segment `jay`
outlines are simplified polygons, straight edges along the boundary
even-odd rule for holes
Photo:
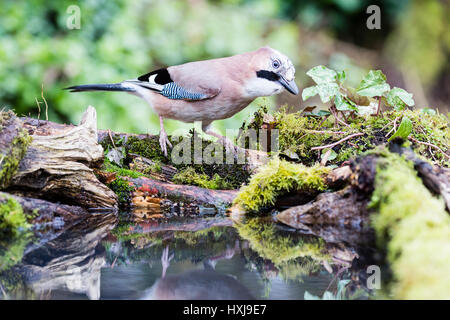
[[[92,91],[122,91],[130,93],[142,98],[148,103],[159,116],[160,124],[160,136],[159,140],[162,152],[167,156],[167,145],[172,146],[164,129],[163,119],[168,118],[190,123],[196,121],[202,121],[202,130],[206,133],[216,137],[228,148],[234,148],[233,142],[211,130],[210,125],[214,120],[225,119],[230,117],[242,110],[258,97],[279,94],[285,89],[296,96],[299,91],[294,81],[295,69],[291,61],[284,55],[278,51],[269,47],[263,47],[258,50],[223,58],[192,62],[160,69],[151,72],[134,79],[112,84],[90,84],[67,87],[71,92]]]

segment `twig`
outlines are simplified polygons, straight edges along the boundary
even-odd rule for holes
[[[108,130],[108,134],[114,148],[115,150],[116,148],[116,147],[111,134],[111,130],[109,128]]]
[[[48,105],[46,100],[44,96],[43,89],[43,82],[41,85],[41,95],[45,104],[46,108],[46,119],[48,122]]]
[[[376,115],[377,116],[379,115],[381,108],[381,96],[379,96],[378,99],[378,103]]]
[[[427,146],[432,147],[440,151],[446,158],[450,159],[450,156],[445,153],[442,149],[435,145],[430,143],[420,141],[412,137],[409,137],[409,141],[410,140],[417,143],[422,144]]]
[[[392,131],[396,130],[396,123],[399,117],[396,117],[394,120],[393,128],[384,136],[387,137],[388,137]]]
[[[38,101],[36,97],[35,96],[35,100],[38,107],[38,121],[40,118],[40,111],[41,113],[40,104],[41,102]]]
[[[118,257],[119,256],[116,256],[112,264],[111,265],[111,269],[113,269],[115,265],[116,261]]]
[[[339,131],[323,130],[324,131],[318,130],[312,130],[306,129],[308,130],[304,130],[307,131],[309,133],[327,134],[345,134],[348,133],[343,131]]]
[[[335,111],[337,110],[335,106],[333,105],[334,106],[330,107],[330,110],[336,121],[348,127],[349,125],[340,119],[337,112]]]
[[[311,150],[319,150],[329,148],[331,148],[339,144],[355,137],[364,135],[364,133],[357,133],[350,135],[334,143],[328,145],[315,147],[311,148]]]

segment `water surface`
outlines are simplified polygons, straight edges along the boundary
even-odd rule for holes
[[[96,215],[88,220],[71,227],[49,241],[40,244],[28,245],[20,262],[7,270],[0,273],[1,297],[12,299],[303,299],[306,293],[321,297],[326,290],[336,293],[337,281],[352,277],[350,264],[325,263],[309,246],[303,246],[312,239],[292,232],[288,236],[291,242],[286,243],[286,248],[279,247],[281,242],[272,229],[253,229],[240,232],[228,218],[201,218],[136,222],[123,217],[119,219],[112,215]],[[348,254],[351,250],[335,252],[341,248],[327,245],[325,251],[337,255]],[[298,248],[306,248],[313,253],[297,255]],[[295,251],[288,247],[296,244]],[[263,238],[258,238],[260,232]]]

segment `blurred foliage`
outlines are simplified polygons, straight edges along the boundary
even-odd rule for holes
[[[412,4],[401,18],[398,27],[388,40],[387,47],[387,53],[393,57],[395,62],[399,64],[405,69],[415,69],[420,77],[422,83],[428,85],[442,72],[450,67],[449,59],[450,55],[450,22],[449,18],[450,12],[450,7],[448,1],[423,0],[418,1],[416,0]]]
[[[36,100],[42,101],[41,88],[49,106],[49,120],[77,123],[87,106],[92,105],[97,109],[99,129],[156,134],[159,129],[158,118],[145,102],[133,96],[122,93],[98,92],[71,94],[61,89],[70,85],[115,82],[136,77],[159,67],[197,60],[226,56],[252,50],[264,45],[269,45],[288,55],[297,67],[297,82],[308,85],[304,72],[316,64],[326,64],[337,70],[346,70],[348,84],[355,86],[355,79],[360,79],[375,62],[362,58],[357,61],[333,47],[335,38],[367,48],[381,49],[391,32],[393,58],[404,60],[403,46],[409,52],[404,62],[419,65],[426,70],[424,81],[431,82],[443,64],[442,48],[437,44],[445,34],[446,13],[439,11],[444,5],[436,1],[417,1],[397,28],[397,19],[408,7],[409,0],[364,1],[346,0],[208,0],[154,0],[136,1],[114,0],[65,0],[50,2],[42,0],[19,1],[3,0],[0,24],[0,107],[14,108],[19,115],[38,115]],[[225,134],[225,128],[237,128],[257,107],[253,104],[230,119],[214,122],[215,128]],[[382,29],[368,32],[365,25],[367,17],[365,10],[369,4],[379,5],[382,13]],[[70,5],[79,5],[81,12],[81,29],[68,30],[66,24],[70,14],[66,12]],[[192,125],[166,119],[166,127],[170,134],[176,129],[188,130]],[[273,109],[276,103],[275,97],[267,98],[267,104]],[[290,104],[301,104],[298,98],[291,97]],[[309,31],[315,32],[314,41],[309,41]],[[428,14],[415,17],[423,8]],[[416,40],[423,28],[425,32],[423,38]],[[416,63],[424,56],[426,64]],[[426,50],[415,52],[417,46]],[[41,110],[41,119],[45,112]]]
[[[2,2],[3,13],[0,22],[0,81],[4,84],[0,93],[1,104],[14,109],[19,115],[31,113],[35,117],[38,112],[35,99],[41,100],[41,84],[44,84],[44,94],[49,105],[49,120],[78,122],[83,112],[89,104],[97,108],[99,128],[109,128],[117,131],[157,133],[159,129],[158,119],[143,100],[121,93],[102,93],[70,94],[61,88],[75,84],[116,82],[138,76],[158,67],[183,63],[189,61],[225,56],[253,50],[267,44],[280,50],[296,60],[297,42],[289,40],[298,38],[298,30],[293,22],[271,22],[272,10],[256,3],[241,10],[237,10],[225,2],[217,5],[202,1],[143,1],[127,2],[123,0],[89,0],[76,2],[81,10],[81,29],[68,30],[65,20],[70,16],[66,11],[73,1],[64,0],[56,2],[38,0],[23,2],[8,0]],[[242,121],[223,120],[220,127],[237,128]],[[180,122],[167,121],[168,132],[181,127]],[[252,112],[252,108],[248,108],[235,117],[242,119]],[[192,128],[191,124],[183,128]]]

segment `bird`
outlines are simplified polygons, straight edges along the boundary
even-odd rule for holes
[[[159,142],[162,151],[167,158],[167,146],[172,147],[163,124],[164,119],[173,119],[188,123],[201,121],[202,131],[217,138],[228,149],[234,150],[235,146],[229,139],[213,131],[210,126],[213,121],[229,118],[245,108],[254,100],[259,97],[276,95],[286,90],[292,94],[297,95],[299,90],[295,82],[295,67],[287,56],[268,46],[252,51],[227,57],[190,62],[158,69],[140,76],[135,79],[125,80],[119,83],[78,85],[65,88],[71,92],[96,91],[120,91],[130,93],[144,99],[159,116],[160,126]]]

